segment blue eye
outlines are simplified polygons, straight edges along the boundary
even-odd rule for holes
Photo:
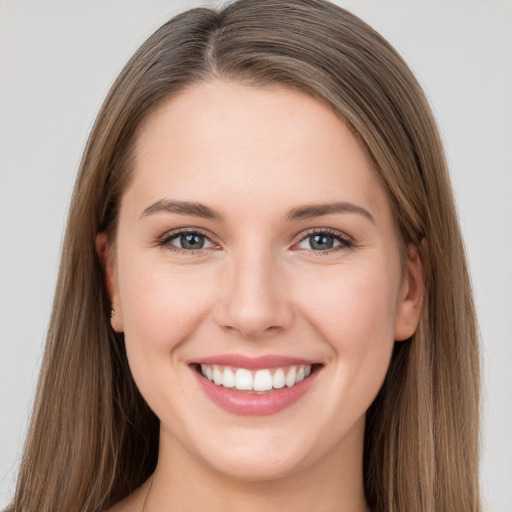
[[[161,246],[169,245],[183,250],[190,251],[205,249],[214,247],[214,245],[206,236],[201,233],[192,231],[186,231],[173,234],[161,241]]]
[[[206,249],[219,248],[211,239],[201,232],[189,230],[183,230],[166,235],[160,240],[159,245],[175,252],[187,252],[200,251]],[[312,232],[305,236],[295,247],[319,253],[327,253],[354,246],[352,241],[340,233],[326,230]]]
[[[309,234],[297,244],[297,248],[311,250],[318,252],[323,252],[340,249],[351,246],[353,244],[338,233],[334,234],[329,231],[318,231]]]

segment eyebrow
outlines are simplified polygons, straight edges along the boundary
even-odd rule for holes
[[[337,202],[335,203],[315,204],[302,206],[291,209],[284,217],[289,221],[294,221],[308,219],[335,213],[354,213],[364,216],[374,224],[376,224],[375,220],[369,211],[362,207],[349,202]],[[213,220],[222,221],[223,217],[219,212],[201,203],[196,202],[162,199],[152,204],[142,212],[140,218],[157,213],[166,212],[193,216]]]
[[[295,208],[289,211],[286,216],[287,220],[300,220],[312,218],[335,213],[352,213],[359,214],[365,217],[374,224],[376,224],[375,220],[369,211],[362,207],[349,202],[335,202],[337,203],[316,204],[303,206]]]
[[[199,217],[207,219],[218,220],[222,220],[222,215],[215,210],[203,204],[197,202],[181,201],[163,199],[156,202],[144,210],[141,215],[140,218],[150,215],[162,212],[166,212]]]

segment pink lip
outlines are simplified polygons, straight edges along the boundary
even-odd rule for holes
[[[223,354],[214,356],[206,357],[197,360],[189,361],[188,364],[198,364],[232,366],[237,368],[254,369],[254,370],[289,366],[294,365],[311,365],[319,362],[279,355],[268,355],[256,357],[251,357],[235,354]]]
[[[271,415],[279,412],[285,409],[306,394],[311,387],[320,371],[317,367],[311,374],[311,375],[299,383],[291,387],[286,387],[266,393],[258,394],[251,394],[216,385],[203,376],[195,369],[193,365],[189,366],[200,386],[205,393],[215,404],[228,412],[243,416],[258,416]],[[202,363],[205,364],[217,364],[215,363]],[[248,369],[250,369],[246,366],[241,366]]]

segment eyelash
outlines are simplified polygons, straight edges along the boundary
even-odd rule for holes
[[[184,249],[171,244],[171,241],[182,235],[199,235],[207,239],[214,247],[218,247],[218,244],[212,240],[208,234],[197,228],[192,229],[183,229],[174,231],[166,234],[158,240],[158,246],[171,251],[177,254],[198,255],[202,254],[211,248],[202,249]],[[335,239],[340,244],[326,250],[300,249],[316,255],[324,255],[355,247],[354,241],[346,235],[338,231],[328,228],[323,229],[313,229],[303,234],[299,241],[294,244],[294,247],[306,240],[306,239],[315,235],[326,235]]]
[[[310,237],[317,235],[326,235],[333,238],[340,243],[336,246],[327,250],[323,250],[303,249],[315,255],[319,256],[326,255],[343,250],[349,249],[355,247],[354,241],[349,237],[343,233],[329,228],[325,228],[323,229],[313,229],[303,234],[298,242],[294,246],[299,244]]]
[[[159,239],[158,245],[177,254],[198,255],[204,253],[206,249],[184,249],[171,244],[170,241],[177,238],[181,235],[199,235],[207,239],[211,243],[215,246],[219,246],[211,238],[208,234],[197,228],[192,229],[183,229],[174,231],[166,234]]]

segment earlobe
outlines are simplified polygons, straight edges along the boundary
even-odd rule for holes
[[[96,238],[96,250],[102,265],[106,288],[110,299],[111,305],[110,322],[113,329],[118,333],[123,332],[123,326],[121,304],[119,298],[119,291],[117,283],[117,278],[115,268],[115,261],[112,248],[105,233],[99,233]],[[116,314],[111,314],[113,310]]]
[[[404,271],[404,275],[402,280],[395,324],[395,341],[403,341],[409,339],[416,331],[420,318],[423,305],[425,291],[424,286],[423,267],[420,248],[413,244],[409,244],[408,251],[408,258]],[[422,249],[426,245],[426,241],[422,241]]]

